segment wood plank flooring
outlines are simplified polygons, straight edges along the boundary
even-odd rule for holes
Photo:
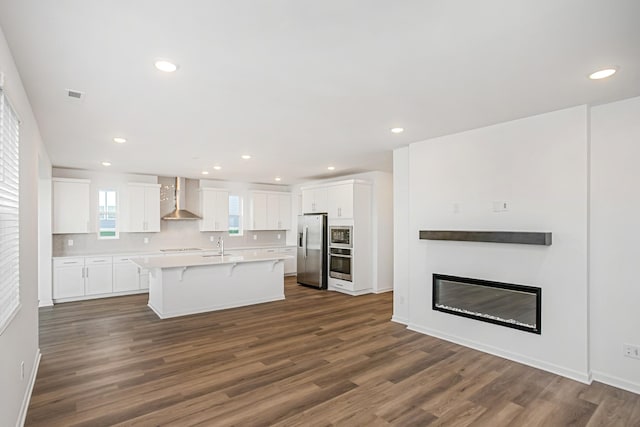
[[[640,396],[597,383],[590,386],[411,331],[390,321],[392,310],[392,293],[355,297],[297,286],[293,278],[286,278],[286,300],[236,309],[160,321],[146,306],[147,297],[143,295],[61,304],[40,311],[40,336],[42,359],[27,417],[27,426],[231,426],[274,425],[283,426],[387,426],[449,425],[454,426],[640,426]]]

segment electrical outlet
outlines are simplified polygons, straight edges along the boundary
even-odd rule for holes
[[[257,240],[258,237],[257,234],[253,234],[253,240]]]
[[[213,234],[212,236],[210,236],[209,240],[211,241],[209,242],[214,242],[214,239],[215,241]]]
[[[509,202],[505,201],[494,201],[493,204],[493,212],[505,212],[509,210]]]
[[[281,234],[277,234],[277,239],[280,240],[281,238]]]
[[[636,359],[640,359],[640,346],[633,345],[629,344],[624,344],[623,347],[623,355],[626,357],[634,358]]]
[[[455,214],[460,213],[460,204],[458,203],[453,203],[452,208],[452,212]]]
[[[22,361],[20,367],[20,374],[22,381],[24,378],[25,374],[24,365],[24,361]]]
[[[68,246],[71,247],[74,245],[74,241],[71,239],[69,239],[68,242]]]
[[[145,243],[143,244],[147,244],[149,243],[149,239],[148,237],[144,237],[143,242]]]

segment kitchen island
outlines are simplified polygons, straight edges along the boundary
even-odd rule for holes
[[[213,255],[192,254],[188,255],[173,255],[158,257],[139,257],[130,259],[137,265],[150,271],[149,282],[149,299],[148,306],[162,319],[280,300],[284,299],[284,260],[291,256],[279,254],[259,255]]]

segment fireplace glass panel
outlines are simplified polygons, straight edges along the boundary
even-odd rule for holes
[[[434,275],[433,284],[433,309],[436,310],[523,330],[540,334],[540,315],[541,289],[533,287],[450,276]]]

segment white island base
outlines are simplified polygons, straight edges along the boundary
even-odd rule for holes
[[[284,258],[234,257],[214,258],[205,263],[198,259],[188,256],[177,256],[170,260],[165,257],[161,259],[133,260],[136,264],[150,269],[149,296],[148,306],[162,319],[280,300],[284,299]],[[197,262],[186,262],[192,258]]]

